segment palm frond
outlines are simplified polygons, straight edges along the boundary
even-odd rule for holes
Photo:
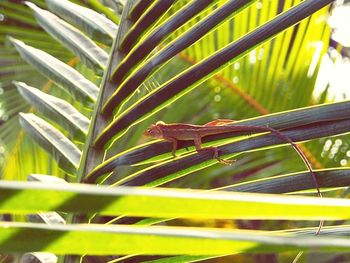
[[[349,101],[310,107],[314,99],[312,93],[321,58],[327,48],[330,31],[325,22],[329,0],[243,1],[239,0],[219,1],[196,0],[192,1],[121,1],[107,0],[105,5],[97,0],[86,1],[95,11],[78,1],[36,0],[23,5],[15,2],[0,3],[8,20],[5,25],[0,25],[0,55],[0,75],[4,90],[0,102],[7,101],[0,108],[10,119],[3,118],[0,138],[7,146],[3,164],[6,178],[19,179],[18,173],[10,174],[31,155],[36,156],[21,168],[21,179],[26,179],[22,173],[36,173],[27,178],[40,183],[0,182],[1,213],[20,214],[45,213],[36,218],[43,224],[19,223],[4,223],[0,228],[4,241],[0,247],[3,252],[24,253],[34,251],[48,251],[56,254],[125,255],[131,258],[136,255],[166,255],[161,261],[189,262],[239,253],[297,251],[301,248],[329,252],[347,250],[349,245],[348,237],[314,237],[300,238],[300,234],[313,235],[307,228],[287,232],[226,230],[199,228],[193,229],[187,221],[181,222],[181,227],[172,227],[175,218],[212,220],[229,219],[291,220],[289,228],[303,220],[348,220],[350,203],[346,199],[315,198],[280,194],[285,193],[314,193],[314,185],[310,174],[299,170],[302,164],[290,151],[277,147],[287,143],[266,128],[279,130],[294,142],[314,141],[305,143],[303,150],[317,168],[330,165],[321,158],[331,153],[343,159],[348,149],[340,150],[341,143],[328,137],[341,135],[345,139],[349,130]],[[221,135],[208,136],[203,140],[206,146],[217,146],[224,158],[238,157],[237,169],[216,166],[211,152],[194,152],[192,141],[179,142],[179,158],[170,159],[172,144],[162,141],[145,142],[142,133],[149,124],[156,121],[204,123],[212,118],[240,118],[232,126],[242,127],[239,131]],[[348,185],[348,169],[318,169],[316,175],[323,189],[331,196]],[[134,222],[131,217],[145,217],[135,226],[79,225],[74,223],[99,222]],[[75,185],[43,175],[48,173],[61,178],[65,173],[74,176],[68,178],[70,182],[124,185],[114,187]],[[17,126],[16,113],[28,110],[35,113],[20,113],[20,121],[26,131],[47,153],[35,146]],[[153,188],[159,186],[209,189],[213,191]],[[59,218],[68,225],[49,225]],[[36,70],[43,76],[30,80]],[[60,212],[68,213],[68,217],[60,218]],[[16,244],[19,239],[24,240],[20,247]],[[346,233],[346,226],[337,233]],[[26,105],[20,95],[33,107]],[[21,56],[15,53],[10,41]],[[147,186],[142,189],[129,186]],[[150,226],[162,223],[164,227]]]

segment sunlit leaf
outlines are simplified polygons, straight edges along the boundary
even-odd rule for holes
[[[19,91],[26,100],[34,106],[47,117],[53,121],[61,125],[69,131],[73,136],[75,138],[81,141],[84,141],[87,131],[89,124],[89,120],[70,104],[63,100],[50,95],[44,93],[39,90],[29,86],[22,82],[15,82],[14,84],[16,85]]]
[[[41,9],[35,5],[27,1],[27,5],[33,10],[38,21],[41,26],[50,34],[73,52],[89,67],[96,71],[97,73],[102,74],[106,65],[108,58],[108,54],[99,47],[91,40],[82,33],[70,25],[53,14],[45,10]]]
[[[11,41],[15,46],[25,60],[32,65],[44,75],[55,82],[62,87],[67,89],[79,100],[84,104],[93,105],[93,104],[97,97],[98,92],[98,88],[91,82],[85,78],[78,72],[64,63],[56,59],[50,55],[38,49],[29,46],[20,41],[11,38]]]
[[[88,8],[81,6],[75,4],[69,1],[65,0],[47,0],[48,8],[74,25],[80,28],[85,32],[93,39],[106,44],[110,45],[115,37],[117,33],[118,27],[112,22],[108,19],[102,15]]]
[[[79,165],[80,157],[81,153],[79,149],[69,140],[60,132],[51,125],[42,119],[30,113],[20,113],[20,120],[21,124],[25,129],[36,141],[40,145],[49,153],[54,157],[60,167],[64,170],[69,173],[74,174]]]

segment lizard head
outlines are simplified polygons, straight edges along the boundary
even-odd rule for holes
[[[155,138],[163,138],[162,135],[163,134],[160,126],[162,125],[160,124],[165,124],[162,122],[158,122],[155,124],[150,126],[144,133],[145,136],[147,136]]]

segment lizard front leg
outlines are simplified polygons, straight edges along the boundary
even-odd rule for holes
[[[236,161],[234,160],[230,161],[221,159],[219,156],[219,151],[217,147],[210,147],[202,148],[201,145],[202,143],[200,135],[196,135],[194,138],[194,142],[197,152],[204,151],[214,151],[214,155],[213,158],[214,158],[220,163],[226,165],[230,165],[234,163]]]
[[[172,152],[173,157],[176,157],[176,153],[178,142],[178,140],[172,137],[168,137],[164,138],[164,139],[173,143]]]

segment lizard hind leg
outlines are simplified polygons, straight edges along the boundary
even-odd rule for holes
[[[219,149],[216,147],[208,147],[202,148],[201,145],[201,138],[200,136],[196,136],[194,139],[195,149],[196,147],[197,152],[204,151],[213,151],[214,153],[213,158],[217,160],[220,163],[226,165],[231,165],[236,161],[234,160],[225,160],[219,157]]]
[[[217,147],[204,147],[206,148],[202,148],[196,151],[199,151],[197,152],[204,151],[212,151],[213,153],[213,159],[216,159],[220,164],[227,165],[231,165],[237,160],[225,160],[221,158],[220,159],[219,152],[219,151]]]
[[[214,159],[218,160],[218,162],[224,165],[231,165],[235,162],[237,161],[235,160],[225,160],[221,158],[220,159],[219,153],[219,149],[215,147],[210,147],[209,149],[215,150],[214,151]]]
[[[218,148],[214,147],[213,146],[214,150],[214,158],[220,163],[224,165],[231,165],[235,162],[237,161],[235,160],[225,160],[219,157],[219,152]]]

